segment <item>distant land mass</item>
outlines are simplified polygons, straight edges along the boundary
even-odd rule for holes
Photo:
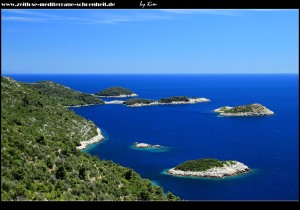
[[[190,176],[202,177],[213,178],[221,178],[229,176],[234,176],[240,174],[247,173],[251,170],[247,166],[242,163],[239,162],[234,160],[225,161],[221,161],[216,159],[208,158],[203,158],[205,159],[191,160],[187,161],[175,167],[168,170],[167,173],[172,175],[189,177]]]
[[[260,104],[256,103],[252,104],[234,107],[226,106],[213,110],[221,115],[226,116],[259,116],[272,115],[275,113],[264,106]]]
[[[122,87],[111,87],[106,89],[105,89],[99,92],[95,93],[98,97],[105,97],[118,98],[133,97],[138,96],[137,94],[130,90],[126,88]]]
[[[99,131],[93,122],[85,119],[64,106],[69,105],[80,105],[90,103],[103,103],[102,101],[54,83],[50,81],[31,84],[26,84],[1,76],[1,83],[1,197],[1,201],[61,200],[71,201],[78,200],[90,201],[101,200],[176,200],[180,199],[170,192],[164,193],[161,187],[152,185],[150,180],[141,178],[140,174],[129,168],[123,167],[111,161],[100,160],[95,156],[80,151],[85,145],[101,139]]]
[[[125,101],[124,104],[130,107],[153,106],[154,105],[167,105],[186,104],[191,104],[205,102],[210,102],[210,100],[205,98],[199,98],[193,97],[189,98],[185,96],[174,96],[167,98],[163,98],[159,100],[155,101],[155,100],[144,99],[136,98]]]

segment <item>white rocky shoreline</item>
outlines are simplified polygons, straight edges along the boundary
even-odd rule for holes
[[[135,93],[131,93],[133,94],[125,95],[127,94],[123,94],[116,96],[103,96],[93,94],[95,95],[95,96],[103,98],[120,98],[135,97],[139,95]]]
[[[250,171],[249,167],[242,163],[234,160],[234,164],[230,163],[225,164],[221,167],[217,167],[211,168],[205,171],[184,171],[175,169],[175,167],[168,170],[167,173],[172,175],[179,176],[189,177],[190,176],[197,177],[216,178],[222,178],[230,176],[234,176],[236,175],[248,173]]]
[[[107,104],[122,104],[125,102],[121,100],[114,100],[112,101],[104,101],[106,105]]]
[[[76,148],[81,150],[86,148],[88,145],[96,143],[101,141],[105,139],[103,135],[102,136],[101,131],[98,127],[97,130],[97,135],[86,141],[81,141],[80,144],[81,142],[81,146],[76,147]]]
[[[161,103],[157,101],[152,102],[148,104],[138,103],[131,105],[126,105],[129,107],[138,107],[147,106],[164,105],[169,105],[186,104],[192,104],[205,102],[209,102],[212,100],[205,98],[189,98],[189,101],[175,101],[168,103]]]

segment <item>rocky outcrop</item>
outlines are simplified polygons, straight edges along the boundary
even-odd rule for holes
[[[153,145],[145,143],[141,143],[135,142],[134,145],[135,148],[164,148],[164,146],[158,145]]]
[[[256,103],[252,104],[234,107],[226,106],[213,110],[216,112],[223,116],[259,116],[272,115],[275,113],[264,106],[260,104]]]
[[[168,170],[167,173],[172,175],[181,176],[194,176],[198,177],[217,178],[221,178],[230,176],[234,176],[240,174],[248,173],[250,171],[249,167],[242,163],[237,161],[226,162],[222,167],[214,167],[204,171],[184,171],[175,169],[175,167]]]
[[[77,149],[81,149],[79,150],[85,149],[88,145],[96,143],[100,141],[104,140],[104,138],[102,134],[101,135],[101,131],[98,127],[97,129],[97,135],[90,139],[86,141],[81,141],[80,144],[81,142],[81,146],[78,146]]]

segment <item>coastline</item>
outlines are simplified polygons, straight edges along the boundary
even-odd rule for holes
[[[191,104],[207,102],[211,102],[211,100],[206,98],[189,98],[189,101],[188,102],[184,101],[174,101],[170,103],[161,103],[157,101],[152,102],[148,104],[137,103],[137,104],[130,105],[126,105],[126,106],[131,107],[138,107],[147,106],[164,105],[169,105],[186,104]]]
[[[187,177],[195,177],[214,178],[221,178],[234,176],[236,175],[248,173],[251,170],[246,165],[240,162],[236,161],[235,160],[235,164],[229,165],[225,165],[221,167],[217,167],[211,168],[205,171],[184,171],[175,169],[175,167],[170,169],[166,171],[166,174],[178,176]]]
[[[101,131],[98,127],[97,130],[97,135],[86,141],[82,141],[80,142],[81,144],[82,145],[75,148],[82,150],[87,148],[87,146],[101,141],[105,139],[103,135],[102,136]]]

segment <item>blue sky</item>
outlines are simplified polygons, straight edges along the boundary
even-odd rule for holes
[[[298,10],[261,10],[257,9],[247,10],[137,10],[78,10],[74,9],[70,10],[33,10],[22,9],[18,10],[2,10],[2,47],[1,51],[2,59],[1,67],[4,74],[18,73],[22,74],[31,73],[98,74],[169,74],[178,74],[190,73],[194,74],[235,73],[298,73],[299,65],[299,33]]]

